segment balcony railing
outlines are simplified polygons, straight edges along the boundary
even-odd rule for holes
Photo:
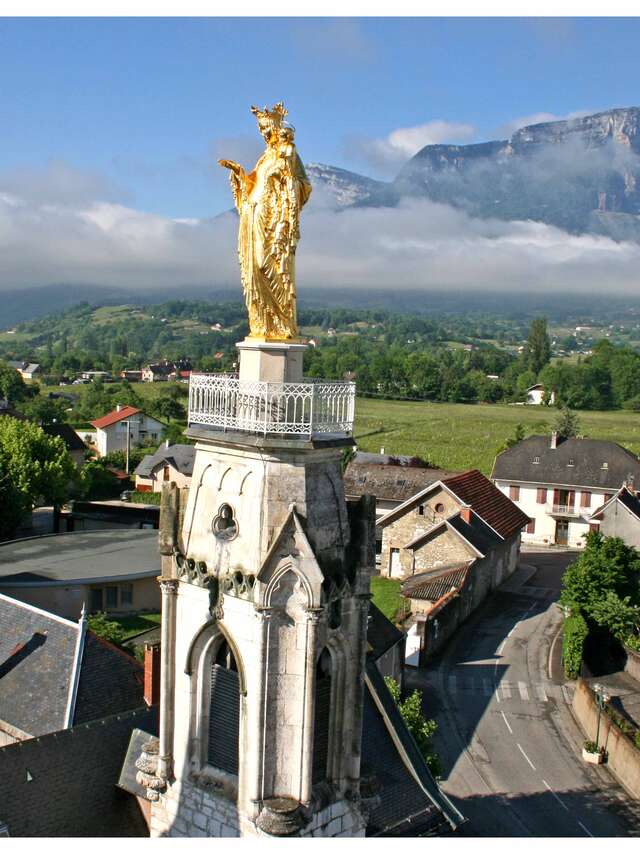
[[[209,426],[216,429],[264,434],[311,436],[317,434],[351,435],[353,428],[355,401],[355,383],[318,380],[308,380],[298,383],[248,382],[240,381],[236,375],[191,373],[189,387],[189,424]]]
[[[552,506],[552,512],[559,515],[580,516],[582,512],[591,512],[586,508],[579,508],[573,505],[565,504],[554,504]]]

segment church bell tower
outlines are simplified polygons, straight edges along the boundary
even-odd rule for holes
[[[364,670],[370,578],[374,562],[374,508],[370,500],[346,503],[341,464],[343,449],[353,446],[354,383],[304,380],[302,373],[303,344],[248,340],[240,343],[240,376],[191,374],[188,436],[198,443],[189,493],[165,486],[161,524],[163,616],[160,740],[158,774],[165,786],[152,806],[151,832],[156,836],[364,836],[359,790]]]

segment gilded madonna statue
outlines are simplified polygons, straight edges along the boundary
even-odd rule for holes
[[[238,250],[244,294],[248,312],[251,337],[269,340],[291,340],[297,337],[295,270],[295,253],[300,234],[299,223],[301,210],[311,194],[311,186],[294,144],[294,128],[283,120],[288,112],[281,101],[269,109],[250,108],[257,119],[259,130],[266,143],[266,148],[252,172],[248,173],[236,162],[220,159],[219,164],[229,170],[233,197],[240,216]]]

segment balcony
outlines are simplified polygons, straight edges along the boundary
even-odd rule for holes
[[[240,381],[236,375],[192,373],[189,384],[189,425],[201,425],[224,431],[236,431],[267,435],[271,434],[304,437],[320,435],[349,436],[353,429],[355,402],[355,383],[309,379],[299,383],[250,382]]]
[[[557,504],[553,503],[551,511],[552,515],[556,515],[576,517],[580,517],[585,512],[590,512],[588,508],[579,508],[573,505],[563,504]]]

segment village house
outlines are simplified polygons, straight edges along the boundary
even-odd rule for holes
[[[31,363],[24,361],[8,361],[8,365],[13,368],[21,375],[23,379],[34,379],[41,371],[40,365],[36,363]]]
[[[85,461],[85,455],[88,448],[75,430],[66,423],[54,423],[42,426],[43,431],[49,436],[61,438],[74,463],[78,466],[84,465]]]
[[[544,404],[553,405],[555,402],[555,391],[551,390],[548,400],[546,396],[545,388],[543,384],[537,383],[527,389],[525,402],[530,405],[540,405]]]
[[[491,476],[497,487],[514,502],[531,520],[522,535],[523,544],[554,545],[582,548],[585,543],[584,535],[589,531],[593,513],[610,499],[630,477],[640,483],[640,462],[636,456],[616,443],[608,441],[575,437],[564,439],[554,432],[550,436],[534,435],[507,449],[497,456]]]
[[[161,492],[163,482],[171,482],[182,488],[190,485],[195,455],[195,449],[194,445],[180,444],[171,445],[168,440],[154,453],[144,457],[135,470],[135,486],[137,491]]]
[[[591,530],[597,530],[605,536],[619,537],[628,545],[640,548],[640,498],[634,489],[634,485],[630,482],[624,484],[616,494],[612,497],[601,507],[592,514],[589,520]]]
[[[130,382],[138,382],[142,381],[142,370],[136,370],[126,369],[119,372],[120,379],[126,380]]]
[[[104,456],[114,451],[142,445],[147,441],[155,442],[160,440],[165,425],[157,419],[147,415],[139,409],[128,405],[118,404],[115,410],[90,423],[96,430],[96,445],[99,456]]]
[[[434,483],[383,516],[377,524],[382,531],[381,571],[383,575],[403,579],[402,594],[407,598],[413,619],[407,643],[408,664],[422,664],[442,646],[460,624],[484,599],[487,595],[513,573],[518,564],[521,529],[530,520],[479,471],[473,470]]]
[[[0,677],[2,681],[0,702],[0,756],[8,745],[66,729],[98,718],[139,707],[143,704],[143,668],[139,662],[88,630],[85,614],[81,613],[77,623],[0,593]],[[5,799],[0,796],[0,821]]]
[[[0,593],[70,619],[77,619],[85,606],[89,612],[121,614],[160,610],[160,593],[156,579],[160,572],[156,553],[157,533],[153,530],[120,529],[58,534],[14,540],[0,544]]]
[[[142,369],[141,378],[143,382],[150,382],[167,381],[170,373],[174,370],[172,365],[165,363],[156,363],[148,365]]]

